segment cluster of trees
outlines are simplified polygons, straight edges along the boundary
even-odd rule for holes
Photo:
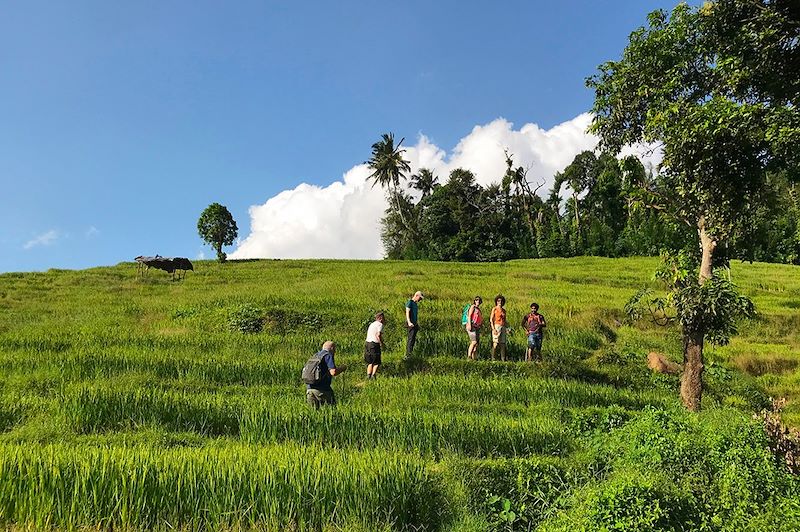
[[[665,198],[675,194],[667,177],[647,171],[637,156],[629,156],[619,159],[607,153],[582,152],[561,172],[556,175],[553,186],[546,195],[540,194],[541,185],[532,185],[525,167],[515,166],[512,155],[506,154],[507,171],[491,186],[480,186],[470,170],[454,169],[443,183],[431,170],[423,168],[410,177],[408,162],[402,158],[403,148],[394,145],[393,134],[386,134],[374,147],[370,162],[374,182],[387,188],[389,206],[382,221],[382,238],[388,258],[451,261],[499,261],[517,258],[539,258],[587,255],[605,256],[658,255],[666,251],[674,252],[696,246],[696,235],[685,231],[680,221],[644,195]],[[767,174],[761,194],[766,201],[759,201],[724,247],[725,256],[749,260],[800,264],[800,191],[784,172]],[[380,157],[390,152],[393,157]]]
[[[662,295],[642,291],[626,306],[632,318],[646,310],[660,323],[678,323],[682,334],[684,363],[680,394],[687,409],[698,410],[701,404],[705,341],[724,345],[736,331],[738,318],[752,315],[753,303],[739,294],[725,271],[731,256],[798,262],[798,200],[795,182],[800,178],[800,4],[795,0],[713,0],[696,7],[681,3],[670,13],[661,10],[650,13],[646,26],[633,31],[620,60],[604,63],[586,83],[595,93],[591,131],[600,137],[601,157],[583,153],[559,176],[547,202],[536,199],[521,170],[510,161],[501,185],[479,188],[470,173],[457,169],[439,189],[435,179],[425,178],[425,192],[416,203],[398,186],[408,166],[390,134],[374,145],[370,163],[376,183],[387,185],[392,207],[383,221],[383,236],[389,256],[471,260],[494,260],[516,256],[545,256],[556,253],[623,253],[671,242],[662,268],[657,272],[666,289]],[[642,142],[660,144],[664,157],[657,177],[646,175],[634,159],[613,160],[623,146]],[[573,193],[562,206],[559,189],[567,182]],[[413,177],[412,186],[422,186],[419,176]],[[665,232],[658,238],[654,224]]]

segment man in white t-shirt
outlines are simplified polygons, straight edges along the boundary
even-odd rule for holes
[[[385,318],[383,312],[378,312],[375,316],[375,320],[369,325],[367,333],[365,348],[365,355],[364,359],[367,366],[367,379],[374,379],[381,363],[381,351],[384,344],[382,334]]]

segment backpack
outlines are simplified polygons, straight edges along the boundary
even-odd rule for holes
[[[305,384],[312,385],[319,384],[323,379],[324,375],[327,370],[327,366],[323,361],[323,357],[322,353],[317,353],[307,361],[302,370],[301,379]]]
[[[462,312],[462,319],[461,323],[465,327],[470,318],[469,314],[469,310],[472,306],[472,304],[467,304],[464,308]],[[473,323],[476,327],[480,327],[482,324],[482,317],[478,308],[476,308],[472,315]]]
[[[469,319],[469,310],[472,305],[468,304],[463,308],[461,322],[462,326],[466,326],[467,323]]]

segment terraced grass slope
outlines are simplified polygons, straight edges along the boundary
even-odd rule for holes
[[[4,525],[49,528],[328,530],[672,530],[795,529],[800,527],[800,485],[767,449],[767,439],[751,412],[767,406],[769,393],[790,397],[786,419],[800,426],[800,317],[800,287],[796,267],[734,264],[732,278],[755,300],[759,314],[728,347],[708,350],[706,409],[699,415],[688,414],[679,406],[676,377],[650,374],[644,363],[651,349],[681,359],[678,332],[645,324],[622,325],[622,306],[637,289],[648,283],[657,260],[580,258],[484,264],[330,261],[203,262],[180,283],[157,271],[140,280],[132,264],[86,270],[0,275],[0,517]],[[479,293],[487,301],[500,292],[506,296],[509,319],[515,326],[534,299],[549,323],[542,364],[488,362],[485,338],[479,362],[466,361],[467,338],[460,326],[461,308]],[[337,362],[350,368],[333,383],[340,406],[317,413],[307,410],[299,374],[304,361],[328,338],[338,342]],[[386,311],[388,348],[378,381],[365,382],[362,359],[365,329],[376,309]],[[420,306],[421,330],[414,360],[404,362],[404,301],[418,288],[427,294]],[[509,336],[512,357],[523,355],[525,336],[517,329]],[[243,333],[254,315],[264,324],[261,333]]]

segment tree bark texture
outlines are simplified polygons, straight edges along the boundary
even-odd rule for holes
[[[712,237],[706,232],[705,219],[701,216],[698,222],[698,233],[700,240],[702,252],[702,257],[699,275],[699,285],[703,284],[712,277],[713,269],[713,255],[717,245],[717,240]]]
[[[579,253],[582,248],[581,228],[579,212],[577,192],[576,194],[573,190],[573,196],[575,213],[577,242],[576,249]]]
[[[692,411],[699,411],[701,404],[703,386],[702,377],[704,370],[703,350],[704,346],[704,331],[703,324],[695,324],[688,330],[684,329],[683,334],[684,369],[681,379],[681,398],[686,408]],[[698,283],[702,285],[708,280],[712,278],[713,272],[713,257],[718,241],[706,232],[705,219],[701,216],[698,222],[698,233],[701,245],[702,256],[698,279]]]
[[[396,185],[392,185],[392,193],[390,191],[391,199],[394,203],[394,207],[398,214],[400,218],[401,222],[408,232],[413,236],[415,233],[403,214],[401,205],[399,199],[399,193]]]
[[[701,405],[702,391],[703,386],[702,377],[704,371],[703,354],[704,334],[701,332],[684,332],[683,342],[684,362],[684,369],[681,379],[681,383],[680,392],[682,401],[686,408],[692,411],[698,411]]]

